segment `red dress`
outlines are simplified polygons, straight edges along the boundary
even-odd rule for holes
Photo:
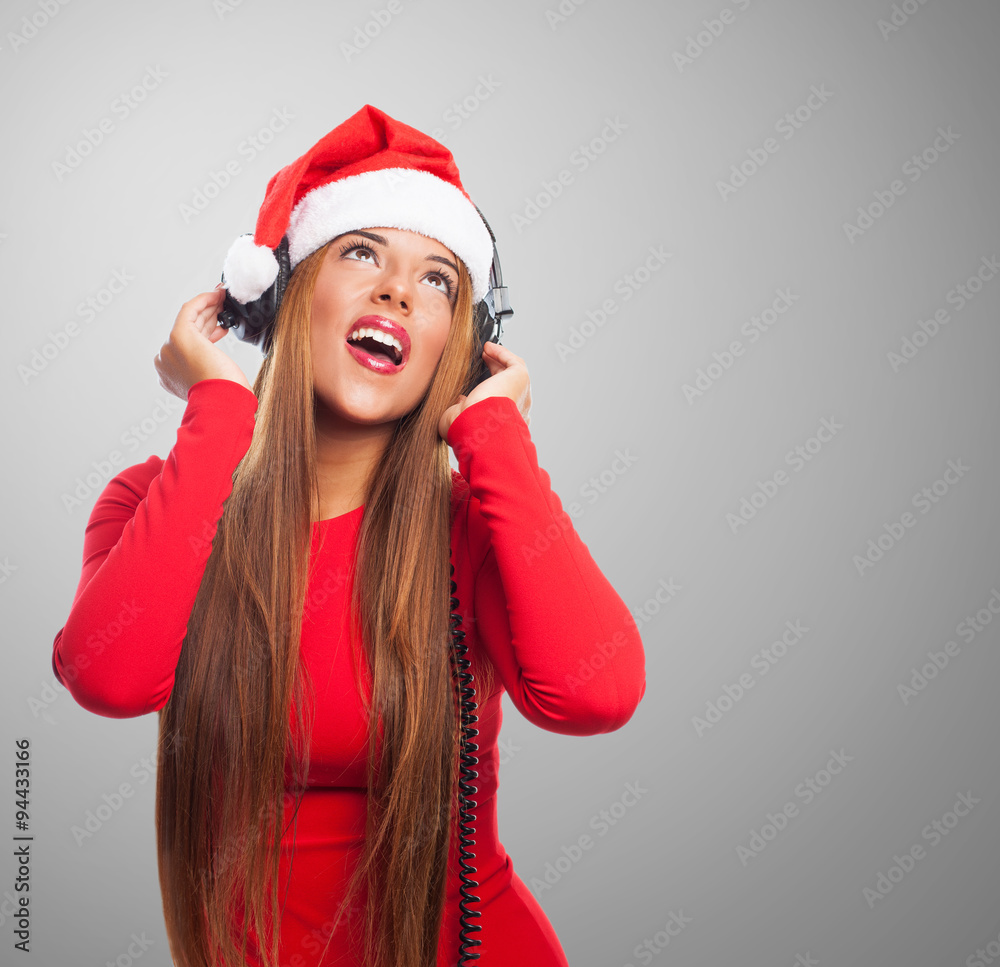
[[[452,561],[478,707],[479,759],[474,827],[478,917],[479,962],[495,967],[528,963],[538,967],[568,967],[562,946],[540,905],[516,873],[498,837],[496,804],[502,691],[531,723],[559,734],[586,735],[614,731],[629,721],[645,691],[645,654],[635,621],[575,531],[537,458],[526,424],[512,399],[492,396],[464,409],[447,433],[461,472],[453,472]],[[167,702],[188,620],[235,471],[252,440],[257,399],[248,388],[226,379],[203,379],[192,386],[174,446],[165,461],[156,455],[117,474],[98,497],[85,531],[82,575],[68,619],[53,641],[53,671],[83,708],[108,717],[131,717],[159,710]],[[312,563],[300,649],[316,691],[309,782],[294,827],[284,834],[279,897],[286,896],[280,931],[281,965],[308,967],[362,964],[348,944],[343,920],[322,962],[317,958],[328,937],[328,925],[363,846],[366,795],[367,723],[353,677],[349,648],[353,648],[363,674],[371,681],[362,647],[349,632],[350,556],[364,512],[362,507],[313,524]],[[454,835],[438,965],[455,965],[458,959],[460,881]],[[494,664],[497,686],[489,696],[478,687],[484,655]]]

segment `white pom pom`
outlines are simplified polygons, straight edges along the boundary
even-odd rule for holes
[[[248,303],[260,297],[273,283],[277,277],[279,269],[277,261],[269,248],[255,244],[252,235],[246,234],[237,238],[230,248],[225,260],[223,270],[228,290],[235,299],[244,304]]]

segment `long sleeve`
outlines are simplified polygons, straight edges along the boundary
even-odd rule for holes
[[[532,723],[555,733],[582,735],[614,731],[629,721],[645,692],[645,655],[638,629],[630,611],[598,567],[552,489],[549,475],[538,466],[535,448],[517,405],[508,397],[489,397],[465,408],[451,424],[447,436],[470,491],[470,535],[477,513],[488,531],[488,548],[476,573],[474,599],[476,632],[514,706]]]
[[[121,472],[106,485],[93,508],[85,532],[81,578],[66,622],[53,639],[53,672],[81,706],[97,714],[119,718],[141,715],[164,707],[172,689],[177,661],[225,502],[232,490],[234,470],[251,445],[258,400],[251,390],[231,380],[210,377],[191,385],[176,441],[165,461],[155,455]]]

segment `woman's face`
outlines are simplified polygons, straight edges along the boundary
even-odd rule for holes
[[[396,420],[413,410],[425,393],[440,358],[450,327],[458,282],[457,257],[440,242],[412,231],[389,228],[369,228],[340,235],[329,244],[317,277],[312,305],[311,342],[314,389],[318,401],[340,420],[362,424],[377,424]],[[362,330],[375,330],[382,341],[374,340],[370,333],[359,340],[348,337]]]

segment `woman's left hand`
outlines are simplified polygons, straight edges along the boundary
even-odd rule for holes
[[[528,370],[524,360],[505,347],[493,342],[485,342],[483,356],[491,375],[476,386],[468,396],[460,394],[457,402],[445,410],[439,423],[439,433],[445,440],[452,422],[465,408],[481,400],[491,397],[506,396],[515,402],[526,424],[530,424],[529,412],[531,404],[530,383]]]

